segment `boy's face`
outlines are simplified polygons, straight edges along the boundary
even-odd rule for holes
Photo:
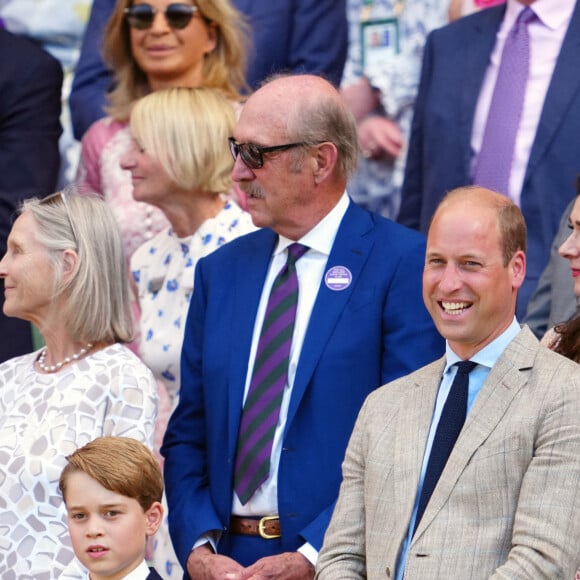
[[[157,501],[145,512],[136,500],[109,490],[83,472],[74,472],[67,477],[66,499],[69,531],[76,556],[90,572],[91,580],[107,579],[112,580],[122,578],[139,565],[144,557],[146,537],[154,534],[161,523],[163,511],[161,506]]]

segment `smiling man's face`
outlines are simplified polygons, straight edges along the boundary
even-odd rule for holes
[[[518,250],[506,266],[503,258],[496,210],[473,200],[458,199],[448,203],[437,212],[429,230],[423,281],[423,299],[438,330],[448,341],[455,353],[465,360],[499,336],[510,324],[514,317],[516,294],[525,274],[525,258],[523,252]]]

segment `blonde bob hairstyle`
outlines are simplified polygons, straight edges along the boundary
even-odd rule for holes
[[[121,238],[115,218],[106,202],[95,196],[79,196],[72,186],[47,201],[37,198],[24,200],[18,212],[30,214],[37,224],[37,239],[46,249],[55,271],[53,300],[64,294],[68,298],[51,314],[65,320],[65,327],[73,339],[80,342],[107,343],[132,341],[133,322],[126,264]],[[64,250],[72,250],[79,256],[71,276],[63,277]]]
[[[151,157],[159,162],[171,180],[184,190],[218,193],[227,192],[232,185],[231,174],[233,160],[226,141],[232,133],[235,125],[235,115],[232,105],[220,92],[207,88],[173,88],[156,91],[141,99],[136,103],[131,115],[130,123],[132,135],[139,146]]]
[[[207,26],[214,27],[216,34],[216,48],[210,53],[205,55],[203,66],[203,86],[219,89],[231,100],[240,100],[240,92],[247,88],[245,78],[247,54],[250,45],[249,26],[245,17],[232,4],[230,0],[198,0],[194,3],[199,9],[199,14],[193,18],[203,18]],[[103,45],[103,56],[106,63],[112,70],[115,78],[115,87],[108,95],[107,113],[119,121],[127,121],[132,107],[136,100],[150,92],[147,78],[136,62],[132,54],[129,26],[124,18],[124,10],[132,5],[133,0],[118,0],[105,30]]]

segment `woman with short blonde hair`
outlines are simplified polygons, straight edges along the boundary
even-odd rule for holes
[[[137,102],[131,114],[130,125],[134,144],[121,160],[122,167],[132,173],[135,199],[154,205],[162,210],[171,225],[139,248],[131,257],[131,272],[138,296],[140,311],[141,357],[164,384],[172,403],[176,404],[180,386],[180,358],[186,315],[193,287],[194,270],[198,260],[237,237],[255,229],[249,215],[226,196],[232,184],[231,171],[234,163],[227,144],[235,126],[235,115],[229,102],[219,91],[207,88],[181,88],[155,91]]]
[[[132,112],[130,123],[132,136],[147,153],[151,157],[157,159],[167,174],[182,189],[221,193],[228,192],[232,185],[231,173],[233,165],[227,142],[233,131],[235,123],[235,114],[229,102],[217,91],[207,88],[186,89],[178,88],[158,91],[139,101]]]

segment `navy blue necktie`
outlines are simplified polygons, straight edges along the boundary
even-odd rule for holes
[[[468,394],[469,374],[478,363],[469,360],[455,363],[458,368],[442,412],[436,431],[425,475],[413,533],[415,533],[427,505],[463,426],[466,418]]]

